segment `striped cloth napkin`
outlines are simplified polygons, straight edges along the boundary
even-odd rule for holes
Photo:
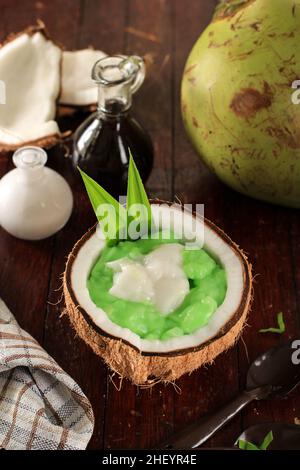
[[[40,449],[47,450],[64,449],[68,450],[85,449],[93,433],[94,419],[91,405],[79,387],[29,334],[20,328],[13,316],[0,298],[0,448],[21,450],[28,449]]]

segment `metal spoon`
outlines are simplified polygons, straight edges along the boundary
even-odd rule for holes
[[[248,371],[246,389],[237,397],[213,414],[205,417],[201,420],[188,426],[184,429],[169,438],[163,445],[159,446],[160,449],[186,449],[198,447],[202,444],[229,421],[248,404],[254,400],[259,400],[273,397],[286,395],[294,389],[300,382],[300,361],[291,361],[296,347],[300,347],[300,340],[293,340],[280,346],[271,349],[257,358],[251,365]]]
[[[236,441],[234,445],[238,445],[238,442],[240,439],[245,441],[250,442],[258,446],[261,444],[267,434],[272,430],[273,436],[273,441],[269,444],[268,450],[300,450],[300,425],[292,424],[283,424],[273,422],[275,423],[269,423],[261,424],[250,427],[242,433]]]

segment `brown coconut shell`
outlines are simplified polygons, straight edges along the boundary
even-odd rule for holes
[[[55,133],[57,134],[48,135],[44,137],[30,141],[19,143],[21,144],[7,144],[0,141],[0,153],[6,154],[14,151],[21,147],[30,145],[34,146],[38,146],[42,147],[46,149],[50,148],[59,143],[63,142],[64,138],[69,136],[71,132],[67,131],[67,132],[61,134]],[[7,36],[5,40],[0,43],[0,48],[1,48],[18,37],[24,34],[31,36],[38,32],[44,35],[46,39],[51,41],[55,44],[62,49],[62,46],[58,43],[52,40],[47,29],[46,29],[45,25],[42,20],[37,20],[37,24],[26,27],[25,29],[19,32],[15,33],[11,33]],[[61,92],[61,84],[60,89],[56,101],[57,106]],[[60,64],[61,69],[62,64]]]
[[[103,358],[106,363],[114,372],[140,386],[150,386],[160,382],[172,382],[184,374],[192,372],[205,364],[212,363],[217,356],[234,345],[240,335],[245,324],[252,300],[252,273],[251,266],[242,250],[220,229],[211,222],[205,218],[205,223],[219,235],[234,251],[240,259],[244,268],[244,289],[239,308],[233,313],[231,318],[218,333],[215,337],[197,347],[162,353],[152,353],[140,351],[134,346],[124,340],[110,335],[94,324],[86,311],[79,305],[71,284],[71,275],[73,263],[80,249],[95,232],[96,226],[91,228],[75,245],[67,260],[63,281],[64,294],[66,307],[65,312],[68,316],[72,325],[79,336],[92,348],[95,353]]]

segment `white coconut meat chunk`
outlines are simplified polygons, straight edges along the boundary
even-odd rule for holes
[[[246,279],[245,269],[242,258],[234,247],[227,243],[224,238],[200,217],[195,217],[189,212],[183,213],[179,205],[176,210],[179,216],[174,218],[174,233],[180,235],[183,223],[186,228],[193,227],[193,233],[189,233],[185,228],[185,235],[189,238],[196,233],[196,242],[210,253],[225,268],[227,283],[227,289],[224,301],[217,309],[205,326],[190,334],[162,341],[158,340],[148,340],[140,338],[137,334],[112,322],[103,310],[97,307],[91,300],[87,286],[87,282],[91,269],[104,247],[104,241],[99,239],[96,232],[91,235],[80,248],[73,262],[70,276],[71,286],[76,298],[76,304],[79,304],[89,317],[90,321],[96,325],[99,329],[113,337],[122,339],[143,352],[154,353],[164,353],[198,347],[210,340],[220,333],[227,323],[231,321],[239,309],[242,302]],[[162,230],[167,230],[171,227],[167,225],[171,208],[165,204],[153,204],[151,206],[154,222],[159,225]]]
[[[189,283],[187,278],[184,274],[179,277],[164,276],[155,282],[155,304],[159,312],[164,315],[167,315],[179,307],[182,303],[185,297],[189,291]]]
[[[109,292],[116,297],[127,300],[141,302],[151,302],[163,316],[170,313],[180,306],[189,291],[189,284],[188,279],[183,269],[183,263],[182,254],[183,246],[175,243],[165,245],[159,246],[146,256],[142,256],[137,260],[132,260],[128,258],[122,258],[118,260],[106,263],[106,266],[114,270],[113,284]]]
[[[60,134],[59,129],[55,120],[56,108],[56,103],[60,90],[60,75],[61,49],[39,31],[32,34],[23,33],[6,43],[0,49],[0,78],[5,86],[6,103],[0,105],[0,146],[14,147]]]
[[[140,264],[140,263],[129,260],[123,260],[121,271],[117,271],[114,275],[113,280],[113,285],[109,291],[113,295],[122,299],[138,302],[153,301],[155,294],[153,285],[145,267]]]
[[[172,243],[170,244],[162,245],[155,249],[147,255],[146,255],[144,259],[144,263],[153,281],[158,281],[162,278],[183,278],[187,279],[185,274],[183,270],[183,262],[182,257],[183,245],[176,243]]]
[[[107,55],[103,52],[98,50],[88,49],[73,51],[63,51],[62,68],[62,89],[59,101],[62,104],[74,106],[87,106],[97,103],[97,99],[98,89],[91,77],[91,71],[94,63]]]

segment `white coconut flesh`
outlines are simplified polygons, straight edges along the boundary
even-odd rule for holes
[[[60,75],[61,49],[39,32],[32,34],[23,33],[0,48],[0,78],[5,85],[6,103],[0,105],[0,144],[8,146],[17,146],[40,139],[59,134],[59,128],[55,121],[56,103],[60,90]]]
[[[183,269],[183,261],[182,257],[183,245],[174,243],[163,245],[155,249],[147,255],[141,257],[137,260],[132,260],[128,258],[124,258],[114,261],[105,264],[114,271],[113,284],[109,292],[120,299],[142,302],[148,301],[155,305],[163,315],[167,315],[181,305],[185,297],[189,291],[189,281]]]
[[[172,210],[175,215],[173,229],[175,236],[181,234],[183,225],[186,239],[196,235],[196,245],[201,246],[216,259],[225,270],[227,283],[227,289],[224,301],[210,318],[207,324],[191,334],[165,340],[147,340],[141,338],[130,330],[113,323],[102,309],[97,307],[91,299],[87,286],[87,280],[94,264],[105,245],[95,231],[80,248],[72,264],[71,277],[71,285],[77,304],[81,306],[94,324],[104,332],[116,338],[122,339],[142,352],[153,353],[165,353],[197,347],[215,337],[233,317],[238,310],[242,301],[245,279],[245,270],[242,259],[236,250],[231,246],[200,217],[194,217],[190,212],[182,212],[179,206],[175,210],[173,205]],[[151,208],[154,222],[162,230],[168,230],[171,210],[168,205],[153,204]]]
[[[74,106],[87,106],[97,103],[98,97],[97,98],[98,90],[91,77],[91,71],[94,63],[107,55],[103,52],[98,50],[88,49],[82,49],[84,50],[72,51],[63,51],[62,70],[62,88],[59,102],[62,104]]]

